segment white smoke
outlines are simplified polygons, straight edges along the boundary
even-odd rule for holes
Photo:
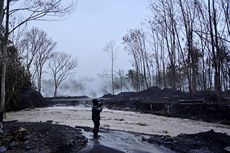
[[[104,90],[102,89],[107,86],[106,83],[108,81],[102,80],[102,78],[101,77],[95,78],[88,78],[86,77],[78,78],[74,76],[72,76],[67,79],[68,80],[63,81],[59,88],[58,87],[57,95],[60,96],[84,96],[82,95],[88,96],[92,98],[100,97],[106,93],[109,93]],[[42,94],[47,97],[52,97],[54,92],[54,83],[52,79],[45,79],[44,81],[43,79]]]

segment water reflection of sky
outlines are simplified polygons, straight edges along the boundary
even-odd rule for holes
[[[144,135],[138,134],[134,134],[127,132],[110,130],[110,131],[103,129],[101,129],[100,132],[100,138],[98,139],[94,139],[91,133],[92,132],[87,132],[83,131],[83,134],[87,137],[88,141],[88,147],[99,144],[102,145],[112,148],[128,153],[173,153],[173,151],[163,147],[156,144],[150,144],[141,140]]]

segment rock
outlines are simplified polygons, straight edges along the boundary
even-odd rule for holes
[[[30,140],[27,140],[23,143],[25,144],[29,144],[30,142]]]
[[[50,123],[54,122],[52,121],[54,120],[48,120],[45,122]]]
[[[43,153],[54,152],[70,152],[71,149],[78,151],[86,145],[85,137],[82,134],[80,129],[76,129],[71,127],[69,127],[62,125],[55,125],[44,122],[45,123],[35,122],[37,123],[17,122],[8,122],[4,124],[5,129],[4,134],[0,136],[0,153],[5,152],[17,153],[22,152],[26,153],[39,152]],[[79,141],[83,143],[78,143]],[[83,142],[82,142],[84,140],[84,144]]]
[[[31,148],[32,147],[26,146],[26,150],[30,150]]]
[[[147,141],[147,137],[146,139],[143,135],[142,137],[142,141],[146,142]]]
[[[18,143],[17,144],[14,140],[11,144],[10,142],[10,147],[13,147],[17,145]]]
[[[25,136],[27,135],[27,130],[24,128],[22,127],[18,129],[15,133],[15,138],[17,141],[24,140],[25,140]]]
[[[31,138],[31,136],[30,135],[26,135],[24,138],[24,140],[30,140]]]
[[[104,124],[103,127],[104,127],[107,128],[105,127],[109,128],[111,126],[107,124]]]
[[[0,148],[0,153],[2,153],[6,151],[8,149],[6,147],[2,146]]]
[[[37,135],[38,138],[42,138],[42,135],[40,134]]]
[[[225,152],[230,153],[230,146],[224,148]]]
[[[17,132],[24,132],[28,131],[24,128],[22,127],[18,129]]]

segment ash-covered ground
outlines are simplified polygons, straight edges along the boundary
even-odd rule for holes
[[[230,127],[227,125],[187,119],[168,117],[150,114],[144,114],[139,112],[125,111],[120,111],[104,109],[101,115],[101,128],[104,128],[100,131],[101,137],[97,142],[92,138],[91,129],[93,125],[91,118],[91,109],[83,107],[81,106],[69,107],[59,107],[37,108],[33,109],[7,113],[7,120],[17,120],[21,122],[51,122],[54,124],[68,125],[72,127],[83,128],[86,131],[82,133],[88,140],[86,147],[80,152],[93,152],[105,149],[104,151],[127,152],[156,152],[156,148],[160,152],[164,153],[179,152],[194,152],[198,153],[209,152],[219,153],[224,150],[224,148],[229,146],[230,134]],[[148,150],[138,150],[138,148],[148,148]],[[139,145],[143,147],[138,147]]]
[[[2,125],[4,125],[4,133],[0,133],[0,152],[13,153],[55,153],[74,152],[78,152],[87,145],[87,139],[82,135],[81,130],[69,126],[59,125],[55,125],[48,122],[36,122],[32,123],[26,122],[19,122],[13,121],[11,122],[6,122]]]

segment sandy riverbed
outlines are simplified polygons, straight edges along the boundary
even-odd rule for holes
[[[186,119],[175,118],[149,114],[145,114],[127,111],[119,111],[104,109],[101,115],[101,127],[109,129],[121,130],[149,134],[154,134],[176,136],[182,133],[190,134],[208,131],[212,129],[217,132],[228,133],[226,134],[230,135],[230,126],[226,125],[205,122],[201,121],[197,121]],[[51,120],[55,123],[68,125],[73,126],[83,126],[92,127],[93,125],[91,118],[91,112],[90,108],[82,108],[77,106],[75,107],[58,107],[38,108],[29,110],[25,110],[16,112],[10,112],[6,114],[6,121],[17,120],[23,122],[35,122]]]

